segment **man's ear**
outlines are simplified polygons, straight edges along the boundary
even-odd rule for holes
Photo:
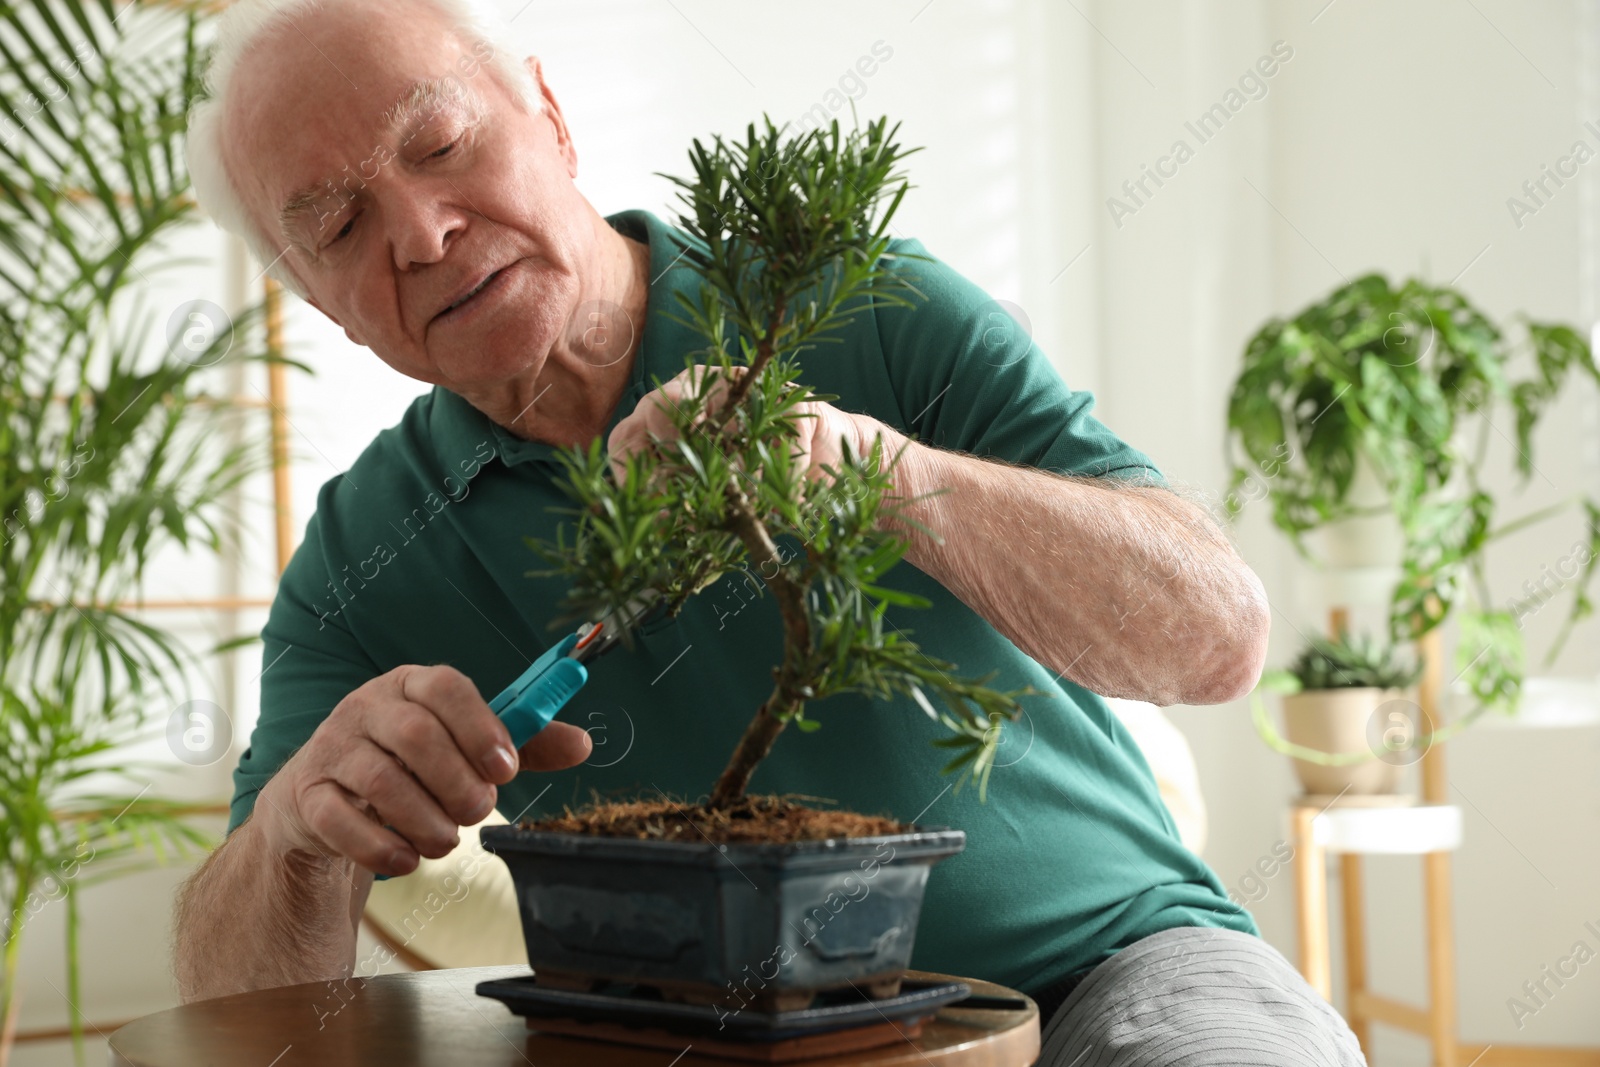
[[[567,163],[570,178],[576,178],[578,172],[576,151],[559,105],[542,75],[542,66],[538,57],[530,55],[524,59],[524,65],[533,79],[544,103],[545,114],[551,123],[555,133],[558,150]]]
[[[358,346],[365,347],[364,343],[355,336],[352,331],[324,308],[320,304],[315,298],[306,295],[305,301],[342,329],[349,340]]]

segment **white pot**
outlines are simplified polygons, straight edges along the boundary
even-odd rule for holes
[[[1388,491],[1365,453],[1358,450],[1355,471],[1345,500],[1352,506],[1363,509],[1383,509],[1375,514],[1350,517],[1329,523],[1312,532],[1321,559],[1331,568],[1373,568],[1397,565],[1405,553],[1403,531],[1392,507]]]
[[[1365,753],[1370,757],[1360,762],[1331,766],[1292,758],[1296,774],[1308,795],[1391,795],[1397,793],[1405,766],[1420,754],[1415,750],[1401,750],[1379,759],[1385,732],[1397,728],[1413,732],[1421,729],[1420,716],[1408,690],[1365,687],[1304,691],[1283,697],[1284,737],[1293,744],[1328,754]],[[1384,708],[1391,702],[1401,702],[1405,707]],[[1395,714],[1405,716],[1404,720],[1393,720]]]

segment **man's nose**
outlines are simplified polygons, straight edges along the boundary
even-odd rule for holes
[[[402,271],[441,261],[452,243],[467,227],[467,214],[439,191],[426,186],[405,188],[406,183],[394,183],[403,187],[390,190],[389,219],[390,239],[396,268]]]

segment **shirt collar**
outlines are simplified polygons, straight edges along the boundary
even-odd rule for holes
[[[621,234],[648,243],[650,260],[649,294],[643,335],[635,355],[630,382],[613,411],[605,436],[633,410],[641,398],[656,387],[653,377],[665,382],[682,371],[685,352],[704,347],[707,342],[678,319],[684,315],[675,293],[694,294],[700,277],[687,262],[686,251],[705,246],[688,234],[669,225],[648,210],[631,209],[606,217],[606,221]],[[558,446],[519,438],[494,422],[459,395],[436,385],[431,395],[430,435],[440,464],[454,471],[462,459],[474,455],[486,439],[493,443],[497,457],[509,468],[528,463],[547,466],[552,474],[559,470]]]

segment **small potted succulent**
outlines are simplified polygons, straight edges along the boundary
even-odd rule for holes
[[[682,298],[681,319],[707,341],[685,364],[704,369],[671,414],[676,433],[628,456],[619,472],[600,441],[563,450],[563,488],[575,503],[555,542],[529,541],[554,568],[533,573],[571,578],[561,623],[605,617],[636,618],[643,601],[671,616],[724,572],[758,573],[781,613],[784,650],[773,683],[705,799],[694,802],[658,798],[597,804],[538,821],[482,830],[483,844],[507,862],[515,879],[529,959],[541,987],[592,989],[607,981],[649,985],[671,999],[769,1011],[804,1007],[817,991],[855,987],[876,996],[893,996],[909,960],[930,866],[964,847],[964,833],[746,794],[751,775],[786,729],[817,730],[807,705],[842,692],[906,696],[952,731],[935,742],[952,750],[946,769],[985,790],[1004,722],[1021,714],[1016,698],[1037,690],[997,691],[957,675],[957,665],[928,656],[883,617],[888,605],[927,606],[927,601],[881,584],[908,544],[880,524],[912,502],[894,493],[894,463],[879,440],[865,457],[850,450],[825,479],[807,475],[790,452],[809,402],[832,400],[801,383],[798,356],[869,306],[910,306],[906,283],[884,265],[890,219],[906,190],[893,130],[882,119],[842,136],[838,123],[784,141],[768,119],[740,142],[693,143],[694,180],[679,179],[682,228],[704,246],[685,259],[702,278],[698,301]]]
[[[1297,777],[1308,795],[1396,795],[1404,767],[1412,762],[1431,738],[1419,736],[1419,710],[1410,690],[1421,674],[1421,665],[1402,663],[1393,644],[1381,644],[1369,637],[1341,633],[1333,638],[1312,635],[1290,668],[1265,672],[1258,688],[1283,694],[1284,735],[1273,730],[1258,699],[1256,723],[1267,743],[1291,757]]]

